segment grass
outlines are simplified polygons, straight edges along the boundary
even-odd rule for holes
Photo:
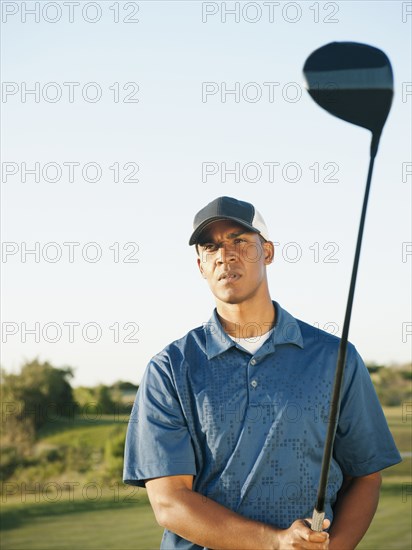
[[[411,523],[412,511],[412,496],[409,490],[409,497],[402,493],[403,484],[389,485],[384,484],[381,493],[380,503],[372,524],[364,538],[358,546],[358,550],[406,550],[412,548],[412,527]]]
[[[3,495],[1,545],[2,550],[35,549],[47,550],[76,548],[76,550],[148,550],[159,548],[162,530],[156,523],[144,490],[118,484],[107,486],[92,484],[89,492],[84,492],[85,485],[91,478],[76,476],[76,485],[71,492],[63,490],[59,496],[53,489],[50,493],[40,491],[38,503],[34,494],[26,494],[26,502],[22,502],[22,494],[7,496]],[[384,471],[384,479],[379,507],[372,524],[363,540],[358,546],[358,550],[404,550],[412,548],[411,504],[412,500],[411,470],[412,458],[408,457],[402,463]],[[126,422],[108,417],[92,422],[83,420],[57,423],[47,426],[43,431],[40,444],[44,446],[84,444],[102,446],[119,422],[126,430]],[[411,453],[410,419],[402,418],[402,408],[384,409],[395,440],[401,452]],[[59,486],[64,487],[63,477]],[[97,494],[96,487],[102,492]]]
[[[5,513],[1,543],[2,550],[52,549],[90,549],[144,550],[159,547],[163,530],[155,522],[152,511],[146,497],[142,495],[137,502],[129,503],[106,498],[94,503],[86,502],[60,502],[53,505],[46,503],[32,503],[26,505],[23,514],[20,506],[12,506]]]
[[[42,443],[53,445],[61,444],[75,446],[78,439],[87,439],[89,445],[95,445],[104,446],[107,437],[112,431],[114,427],[119,426],[126,431],[128,418],[124,416],[116,417],[110,415],[106,415],[96,419],[76,418],[61,419],[56,420],[44,426],[39,433],[39,438]]]

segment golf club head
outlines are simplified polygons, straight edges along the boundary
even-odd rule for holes
[[[332,42],[314,51],[307,59],[303,68],[303,72],[307,83],[308,92],[317,104],[335,116],[351,123],[368,129],[372,132],[374,141],[378,141],[382,130],[390,110],[393,96],[393,73],[389,59],[382,51],[369,45],[352,42]]]

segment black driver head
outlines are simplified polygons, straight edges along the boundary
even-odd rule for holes
[[[359,126],[369,129],[378,140],[390,110],[393,96],[393,73],[389,59],[382,51],[374,47],[364,44],[352,42],[332,42],[314,51],[306,60],[303,70],[309,94],[320,106],[335,116]]]

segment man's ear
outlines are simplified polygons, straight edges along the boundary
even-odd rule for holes
[[[203,278],[206,279],[206,277],[204,273],[202,265],[202,262],[199,256],[197,259],[197,264],[200,272]]]
[[[264,251],[265,264],[269,264],[273,262],[275,252],[273,242],[269,241],[267,241],[262,244]]]

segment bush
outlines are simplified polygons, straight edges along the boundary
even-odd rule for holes
[[[73,376],[72,368],[56,369],[47,362],[41,363],[36,359],[30,362],[26,362],[21,368],[20,374],[7,374],[2,371],[2,382],[1,386],[3,403],[6,407],[7,411],[3,425],[4,432],[12,437],[18,423],[22,426],[26,423],[30,423],[35,433],[49,418],[50,414],[54,416],[65,416],[69,413],[72,414],[76,406],[69,381]]]
[[[86,411],[90,414],[98,413],[101,414],[113,414],[117,412],[116,404],[112,398],[111,389],[105,385],[101,384],[96,387],[89,388],[87,387],[79,387],[74,389],[74,397],[80,410]]]
[[[382,405],[387,406],[399,406],[404,402],[412,399],[412,394],[411,373],[407,366],[402,368],[392,367],[381,368],[372,377],[378,396]]]
[[[6,447],[2,447],[2,451],[0,455],[0,481],[3,482],[10,478],[14,473],[18,467],[24,463],[24,459],[18,452],[17,448],[13,446]]]
[[[105,460],[105,474],[106,478],[119,480],[122,479],[123,469],[123,462],[125,442],[125,432],[123,428],[118,426],[113,431],[111,437],[108,438],[105,445],[104,462]]]

